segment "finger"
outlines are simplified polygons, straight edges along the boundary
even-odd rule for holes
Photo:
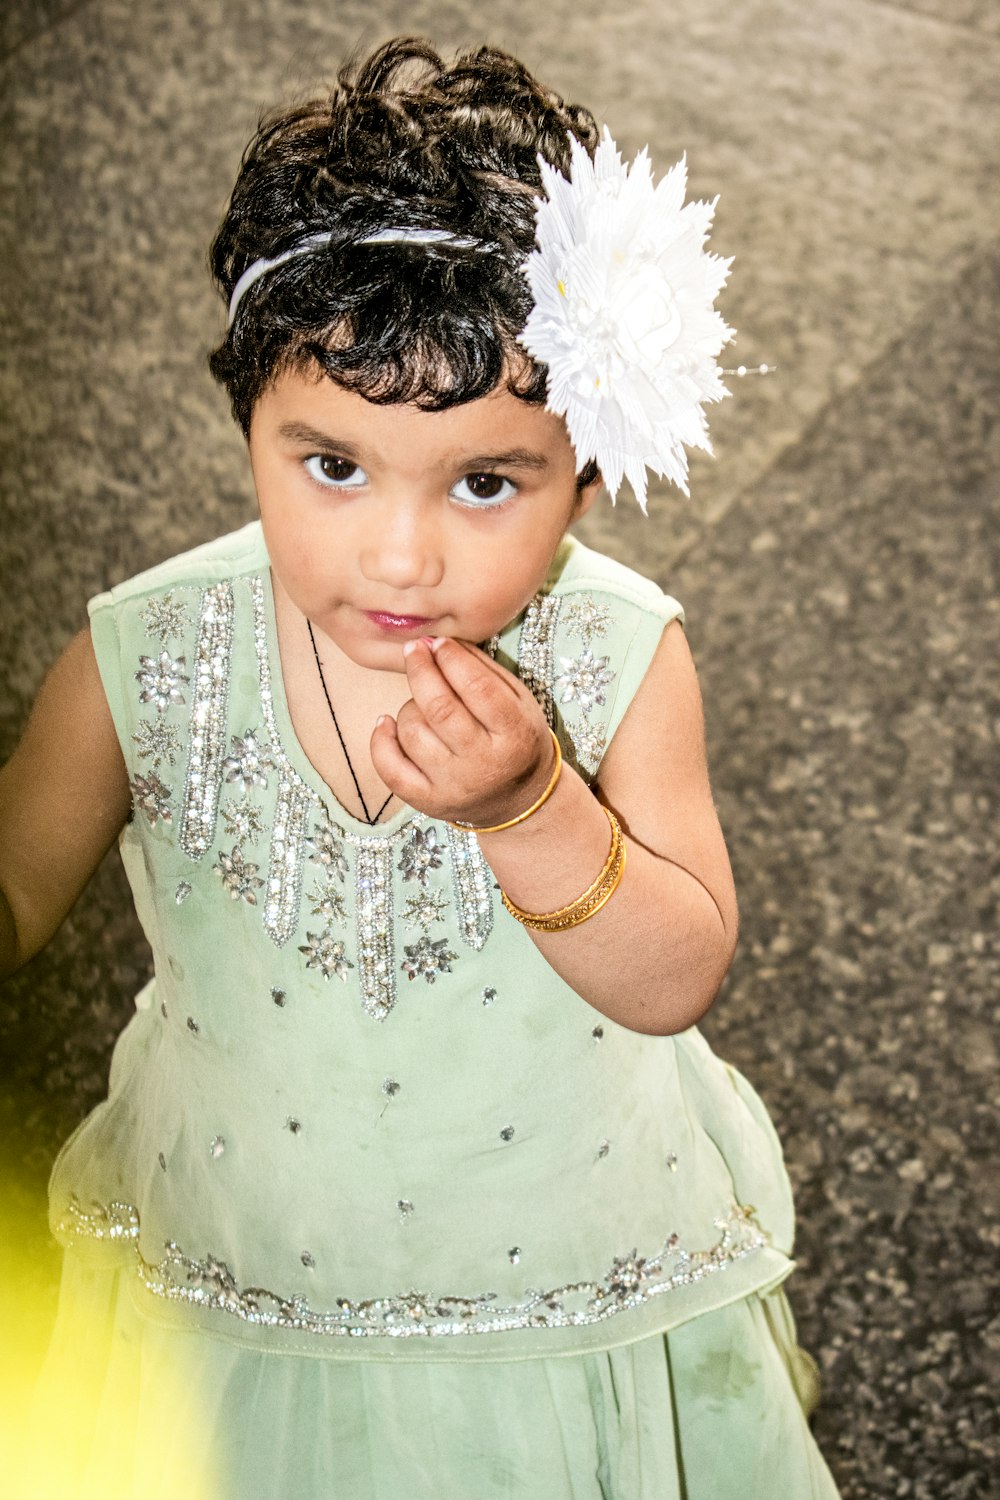
[[[427,726],[448,749],[457,754],[466,749],[482,727],[440,667],[435,654],[426,642],[419,640],[407,644],[404,651],[408,681],[413,696],[412,700]]]
[[[403,749],[399,741],[396,722],[391,716],[379,716],[370,739],[370,753],[373,766],[385,784],[393,793],[412,806],[419,806],[422,799],[431,788],[430,780],[417,764],[413,762]]]
[[[436,638],[433,647],[433,656],[441,675],[460,699],[467,710],[487,731],[493,733],[509,727],[513,717],[522,712],[525,699],[522,687],[518,680],[474,646],[448,638]]]

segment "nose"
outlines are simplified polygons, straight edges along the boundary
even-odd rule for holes
[[[399,591],[435,587],[440,583],[444,572],[444,557],[438,525],[426,508],[418,504],[395,501],[381,506],[371,517],[371,527],[364,540],[360,554],[360,569],[367,580]]]

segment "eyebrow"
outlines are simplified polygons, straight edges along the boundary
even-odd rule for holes
[[[519,468],[537,471],[547,470],[550,461],[543,455],[530,449],[516,448],[504,452],[485,455],[477,455],[468,460],[463,460],[464,467],[470,472],[477,470],[491,470],[497,468]]]
[[[550,468],[550,461],[542,454],[528,448],[515,448],[498,453],[474,455],[456,462],[453,467],[469,472],[511,468],[540,472]],[[355,444],[332,436],[301,422],[289,421],[279,426],[279,437],[290,441],[333,450],[346,457],[358,460],[363,450]]]
[[[331,449],[350,457],[356,457],[361,450],[350,442],[337,439],[322,431],[297,421],[290,421],[280,425],[278,432],[279,437],[293,442],[305,444],[319,448]]]

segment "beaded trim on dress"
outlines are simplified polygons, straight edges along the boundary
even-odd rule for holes
[[[227,1263],[211,1255],[196,1260],[170,1241],[159,1264],[148,1263],[139,1250],[140,1221],[136,1208],[124,1202],[93,1206],[87,1213],[73,1197],[55,1231],[70,1241],[80,1238],[133,1245],[137,1280],[154,1296],[219,1311],[251,1324],[287,1329],[327,1337],[450,1337],[542,1328],[581,1327],[600,1323],[658,1297],[722,1271],[768,1244],[751,1208],[735,1204],[713,1221],[721,1237],[707,1250],[688,1251],[672,1232],[652,1256],[639,1256],[637,1249],[615,1257],[599,1279],[566,1284],[547,1291],[527,1289],[521,1301],[503,1306],[492,1291],[469,1296],[412,1291],[356,1301],[338,1297],[335,1311],[314,1310],[306,1298],[257,1287],[240,1288]]]

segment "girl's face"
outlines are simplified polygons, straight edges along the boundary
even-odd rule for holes
[[[295,606],[356,664],[376,670],[402,672],[404,642],[420,636],[450,636],[474,643],[489,639],[521,611],[540,586],[567,525],[591,506],[601,481],[577,492],[575,456],[561,419],[502,390],[443,412],[425,412],[411,405],[378,406],[322,377],[290,370],[259,398],[250,423],[249,447],[265,538],[274,575]]]

